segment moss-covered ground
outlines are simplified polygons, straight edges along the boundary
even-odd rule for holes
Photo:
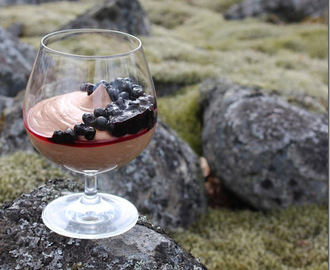
[[[239,21],[226,21],[222,13],[232,4],[241,0],[139,0],[152,23],[152,35],[148,37],[141,37],[155,83],[159,96],[159,113],[161,118],[177,131],[180,136],[189,143],[198,154],[202,154],[200,109],[198,103],[199,96],[198,87],[199,83],[208,77],[224,77],[238,84],[260,87],[265,91],[275,90],[293,103],[315,112],[328,112],[328,28],[327,24],[307,22],[292,24],[272,24],[257,18],[249,18]],[[292,208],[265,213],[245,210],[235,211],[228,209],[210,209],[208,214],[187,230],[176,231],[173,236],[186,249],[201,260],[210,270],[271,269],[298,270],[302,269],[317,270],[328,269],[328,206],[312,206],[292,207]],[[22,24],[22,40],[37,48],[41,38],[44,34],[54,31],[92,6],[98,1],[81,0],[77,2],[61,2],[0,8],[0,25],[6,28],[15,23]],[[12,156],[0,157],[0,167],[2,171],[0,178],[0,201],[12,199],[52,178],[67,177],[57,168],[52,166],[38,155],[30,153],[18,153]],[[166,92],[166,87],[171,88],[171,94]]]
[[[309,205],[309,206],[292,207],[285,210],[279,210],[266,213],[243,210],[235,211],[227,209],[210,209],[208,215],[192,226],[189,230],[173,233],[174,238],[187,250],[200,259],[209,269],[216,270],[298,270],[328,270],[328,206]]]
[[[23,193],[27,193],[38,186],[52,179],[59,178],[65,178],[69,177],[69,174],[64,172],[60,169],[52,165],[37,153],[22,152],[18,152],[9,156],[0,157],[0,166],[1,170],[0,179],[0,204],[5,201],[12,200],[18,197]]]

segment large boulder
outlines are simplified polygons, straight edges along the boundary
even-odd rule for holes
[[[116,237],[97,240],[85,240],[68,238],[57,234],[49,230],[41,221],[41,212],[47,203],[66,192],[76,192],[78,189],[77,185],[69,181],[59,180],[54,180],[28,194],[24,194],[16,200],[4,204],[0,209],[0,268],[5,270],[14,269],[51,269],[165,269],[194,269],[198,270],[207,269],[200,262],[184,250],[161,229],[152,225],[144,217],[140,217],[138,223],[129,231]]]
[[[241,19],[246,17],[257,16],[264,14],[274,15],[280,19],[290,22],[297,22],[302,20],[306,18],[315,18],[319,17],[326,18],[328,15],[328,7],[329,3],[328,0],[262,0],[243,0],[242,2],[234,5],[227,10],[224,15],[226,19]]]
[[[257,209],[269,209],[307,203],[322,203],[327,202],[328,196],[328,121],[326,115],[318,115],[301,108],[292,105],[280,97],[267,95],[258,90],[251,87],[244,87],[219,79],[211,79],[204,82],[201,86],[201,98],[204,112],[202,137],[204,154],[212,170],[227,188],[242,199]]]
[[[135,35],[149,35],[151,32],[151,26],[149,21],[147,17],[138,0],[129,0],[131,1],[123,0],[109,0],[97,4],[86,12],[67,24],[61,27],[61,29],[86,28],[101,28],[108,29],[117,30],[129,33]]]
[[[9,32],[0,27],[0,95],[12,97],[16,96],[17,93],[25,88],[33,65],[36,54],[36,51],[31,47],[21,42],[16,38],[12,36]]]
[[[105,173],[99,176],[100,190],[110,193],[114,193],[127,198],[135,204],[139,211],[146,215],[155,224],[168,229],[174,229],[178,227],[187,227],[193,223],[199,216],[205,214],[207,209],[207,204],[203,177],[198,157],[189,146],[179,138],[176,133],[160,121],[159,121],[153,138],[145,151],[129,164],[118,170],[109,173]]]

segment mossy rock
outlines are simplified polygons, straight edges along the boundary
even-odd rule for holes
[[[177,232],[173,236],[184,248],[188,250],[211,270],[250,270],[267,269],[278,270],[282,269],[291,270],[303,269],[316,270],[328,270],[328,207],[324,205],[307,205],[269,212],[253,212],[248,210],[210,209],[209,214],[200,220],[187,231]]]
[[[0,165],[1,169],[0,182],[0,204],[5,201],[12,200],[18,197],[23,193],[28,192],[40,185],[54,178],[66,178],[70,177],[69,174],[51,164],[41,156],[39,154],[30,152],[16,152],[15,154],[0,157]]]

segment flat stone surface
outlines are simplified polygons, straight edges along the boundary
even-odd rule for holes
[[[201,270],[207,268],[179,246],[174,240],[167,236],[161,228],[155,227],[143,217],[139,218],[137,225],[127,232],[116,237],[97,240],[85,240],[69,238],[59,235],[49,230],[41,221],[41,213],[46,204],[57,197],[72,192],[77,192],[81,187],[71,181],[55,179],[28,194],[24,194],[14,201],[5,203],[0,209],[0,269],[6,270],[19,269],[134,269],[190,269]]]

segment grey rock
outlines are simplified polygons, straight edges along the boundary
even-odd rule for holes
[[[265,0],[243,0],[242,2],[234,5],[227,10],[224,15],[226,19],[241,19],[246,17],[257,16],[264,14],[274,15],[279,18],[286,21],[291,22],[297,22],[302,20],[308,17],[322,17],[326,18],[328,15],[328,0],[271,0],[273,1]]]
[[[21,37],[23,35],[24,25],[24,24],[20,22],[16,22],[14,23],[13,23],[5,29],[10,33],[10,34],[16,37]]]
[[[252,88],[239,86],[220,79],[211,79],[204,82],[201,86],[201,98],[204,112],[202,137],[203,143],[203,152],[212,170],[227,188],[242,199],[257,209],[269,209],[309,203],[326,203],[328,198],[328,120],[325,114],[315,114],[291,104],[277,96],[263,94],[260,90]]]
[[[0,0],[0,6],[10,6],[14,5],[29,4],[39,4],[51,2],[68,1],[80,1],[78,0]]]
[[[193,151],[186,143],[179,139],[176,133],[160,121],[159,121],[153,138],[145,151],[129,164],[113,172],[101,174],[99,177],[100,190],[122,196],[133,202],[140,212],[147,216],[153,223],[158,225],[167,229],[174,229],[178,227],[186,227],[192,224],[201,215],[206,213],[207,207],[204,180],[197,155]]]
[[[117,30],[129,33],[135,35],[150,35],[151,31],[150,23],[145,13],[140,4],[137,0],[108,0],[100,4],[97,4],[86,12],[74,20],[65,25],[61,27],[61,29],[84,28],[101,28],[108,29]]]
[[[4,29],[0,27],[0,95],[12,97],[16,96],[17,93],[25,88],[28,79],[33,65],[36,54],[36,51],[31,47],[21,42]]]
[[[14,102],[14,98],[10,97],[2,96],[0,96],[0,114],[1,118],[4,118],[4,110],[7,108],[12,107],[12,106]],[[0,126],[3,125],[3,127],[5,123],[4,119],[3,119],[0,125]],[[0,129],[1,131],[1,127]]]
[[[178,245],[174,240],[167,236],[161,228],[154,226],[143,217],[139,217],[138,223],[129,231],[121,235],[111,238],[96,240],[85,240],[69,238],[58,235],[45,227],[41,220],[41,214],[42,210],[48,202],[68,191],[76,192],[80,189],[76,184],[67,180],[56,180],[51,181],[28,194],[24,194],[16,200],[4,204],[0,209],[0,269],[52,269],[163,269],[192,269],[201,270],[207,268]]]

